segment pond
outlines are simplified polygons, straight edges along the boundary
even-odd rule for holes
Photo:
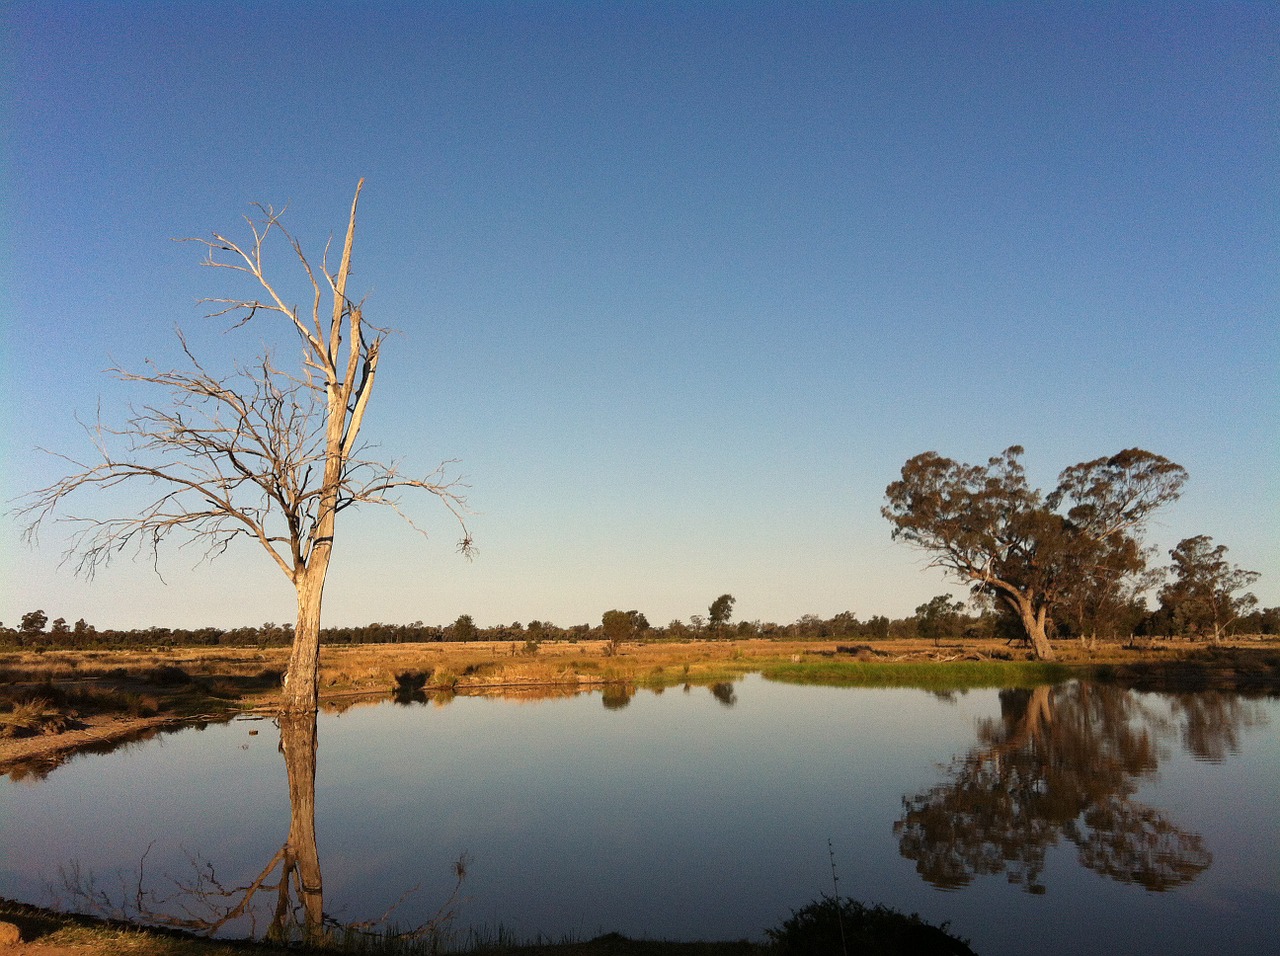
[[[1225,692],[1149,693],[1080,681],[1018,690],[922,691],[792,686],[750,676],[736,684],[528,699],[461,697],[447,701],[358,706],[297,725],[245,720],[182,731],[67,763],[47,776],[0,780],[0,896],[83,908],[87,891],[135,903],[140,873],[146,909],[244,934],[248,919],[224,919],[258,875],[284,863],[304,890],[293,906],[348,922],[379,918],[410,889],[391,917],[401,925],[419,925],[437,915],[455,887],[454,860],[467,859],[454,925],[528,936],[588,938],[610,930],[638,938],[752,939],[831,887],[833,862],[842,894],[947,922],[983,956],[1028,952],[1254,953],[1273,949],[1280,930],[1280,700]],[[277,898],[265,890],[251,903],[260,933],[270,921]]]

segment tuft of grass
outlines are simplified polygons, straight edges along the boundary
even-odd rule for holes
[[[0,738],[7,737],[15,738],[31,736],[46,733],[58,733],[68,728],[72,722],[70,717],[45,698],[33,698],[28,700],[15,702],[11,710],[0,713]]]
[[[430,688],[451,692],[456,690],[459,682],[459,677],[450,671],[442,668],[435,672],[430,682]]]
[[[138,694],[134,693],[125,695],[126,700],[125,709],[130,716],[143,718],[156,716],[159,712],[160,707],[158,699],[154,696],[149,694]]]

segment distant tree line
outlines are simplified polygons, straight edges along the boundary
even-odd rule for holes
[[[866,642],[894,639],[925,639],[936,643],[986,639],[1023,640],[1020,620],[1000,607],[969,609],[949,595],[939,595],[916,608],[914,615],[897,619],[878,614],[864,620],[848,610],[827,618],[808,613],[788,624],[755,620],[732,623],[729,618],[732,600],[715,615],[693,615],[688,622],[676,619],[663,626],[652,626],[641,611],[607,610],[598,624],[585,623],[563,626],[540,620],[481,627],[466,613],[447,625],[373,623],[361,626],[323,628],[320,637],[323,645],[347,645],[443,642],[506,642],[532,647],[544,641],[607,641],[615,650],[623,643],[758,639]],[[82,618],[70,625],[62,616],[51,621],[42,609],[23,615],[17,628],[0,623],[0,647],[51,649],[103,649],[141,647],[270,647],[291,645],[293,625],[272,623],[226,629],[211,626],[192,629],[155,627],[125,630],[99,629]],[[1056,639],[1095,637],[1111,640],[1160,636],[1215,640],[1229,633],[1280,635],[1280,607],[1250,610],[1221,625],[1215,625],[1215,602],[1202,592],[1175,583],[1160,591],[1161,605],[1152,612],[1141,599],[1116,607],[1106,621],[1091,620],[1087,631],[1070,618],[1052,622]]]

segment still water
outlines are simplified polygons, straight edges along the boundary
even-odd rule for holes
[[[1023,690],[974,690],[958,693],[789,686],[751,676],[735,684],[528,700],[465,696],[446,703],[382,703],[319,715],[315,762],[285,765],[274,723],[242,720],[169,734],[107,754],[75,758],[45,778],[0,779],[0,895],[34,902],[75,901],[61,883],[64,874],[115,899],[135,893],[140,871],[155,909],[207,915],[272,864],[299,824],[289,808],[314,797],[314,859],[293,860],[298,881],[316,891],[323,873],[323,911],[344,922],[377,918],[415,885],[393,916],[402,925],[418,925],[434,915],[454,887],[453,860],[469,859],[455,925],[584,938],[609,930],[637,937],[697,939],[753,938],[832,886],[832,852],[843,894],[947,922],[981,954],[1275,952],[1280,926],[1280,699],[1221,693],[1146,693],[1080,682]],[[201,890],[201,910],[177,885]],[[288,752],[312,754],[308,736]],[[269,920],[275,897],[259,901]],[[247,932],[243,919],[222,931]]]

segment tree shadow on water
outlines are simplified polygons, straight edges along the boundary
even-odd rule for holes
[[[1134,694],[1120,687],[1080,682],[1000,692],[1001,716],[978,724],[978,745],[954,761],[943,783],[903,800],[904,813],[894,826],[902,856],[915,861],[917,872],[929,883],[944,890],[962,888],[979,875],[1001,873],[1033,895],[1048,892],[1043,878],[1048,850],[1063,841],[1076,845],[1078,863],[1105,876],[1159,893],[1192,882],[1212,864],[1212,855],[1199,834],[1181,828],[1161,810],[1133,799],[1141,782],[1155,776],[1160,755],[1158,740],[1171,732],[1168,720],[1148,711]],[[1230,719],[1217,722],[1220,731],[1234,734]]]

